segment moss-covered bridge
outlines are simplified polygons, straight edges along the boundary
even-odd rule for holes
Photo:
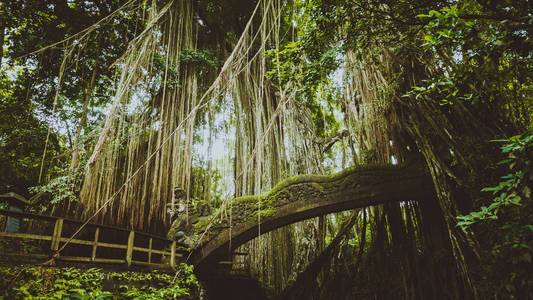
[[[413,165],[407,166],[369,166],[349,169],[330,176],[310,175],[298,176],[285,180],[279,184],[267,194],[261,196],[261,214],[259,219],[258,212],[258,196],[250,196],[235,198],[230,205],[226,206],[227,210],[231,209],[231,225],[228,218],[217,218],[212,223],[209,218],[201,218],[193,226],[197,238],[201,238],[191,254],[189,262],[195,265],[199,274],[206,271],[218,261],[227,258],[234,249],[259,235],[295,222],[335,212],[392,202],[396,202],[413,200],[420,201],[434,196],[434,191],[431,179],[421,167]],[[171,233],[177,232],[180,228],[172,228]],[[224,213],[229,214],[229,210]]]

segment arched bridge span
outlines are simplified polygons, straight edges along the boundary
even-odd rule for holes
[[[405,167],[395,166],[371,166],[349,169],[330,176],[307,175],[290,178],[279,184],[268,194],[261,196],[262,209],[261,214],[261,224],[258,223],[257,196],[240,197],[233,200],[232,205],[232,221],[231,228],[228,220],[220,222],[212,227],[204,238],[202,243],[192,251],[189,262],[195,265],[198,274],[208,271],[208,267],[231,254],[234,249],[259,235],[259,226],[262,234],[289,224],[330,213],[386,203],[413,200],[418,201],[435,196],[431,178],[421,166],[410,165]]]

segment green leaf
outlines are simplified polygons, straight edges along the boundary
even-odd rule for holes
[[[103,299],[108,297],[112,297],[113,295],[112,293],[108,292],[101,292],[93,299]]]
[[[486,192],[496,192],[501,190],[501,187],[499,186],[495,187],[486,187],[482,189],[481,190],[481,191]]]
[[[493,202],[489,207],[488,209],[491,211],[493,211],[497,209],[501,206],[501,203],[499,202]]]
[[[510,197],[508,201],[513,204],[516,205],[522,205],[520,204],[521,198],[521,197],[517,195],[518,196]]]
[[[510,163],[512,160],[510,159],[505,159],[497,163],[497,165],[501,165]]]
[[[429,16],[438,16],[436,17],[443,15],[438,11],[434,10],[430,10],[429,12]]]
[[[461,226],[463,227],[468,226],[472,224],[473,224],[473,222],[465,221],[460,221],[462,222],[458,222],[457,225],[457,226]]]
[[[433,43],[437,40],[436,39],[434,36],[430,35],[425,35],[424,37],[424,41],[425,40],[429,42]]]

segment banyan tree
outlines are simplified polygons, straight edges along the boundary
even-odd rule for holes
[[[78,100],[71,141],[61,174],[47,172],[50,148],[57,133],[49,128],[39,170],[46,190],[57,188],[57,182],[66,182],[67,189],[54,194],[54,212],[147,232],[175,232],[171,224],[204,222],[207,232],[213,223],[227,220],[231,227],[233,198],[249,195],[257,209],[258,236],[236,250],[247,255],[235,258],[234,266],[246,266],[272,295],[286,299],[471,299],[492,293],[484,284],[483,266],[488,260],[497,265],[502,262],[483,250],[498,244],[497,235],[486,233],[498,227],[492,223],[478,226],[477,219],[495,219],[506,208],[489,208],[491,196],[480,190],[496,183],[502,170],[497,164],[503,155],[494,140],[505,140],[531,129],[531,21],[531,7],[519,1],[433,1],[344,0],[328,1],[268,0],[246,1],[130,0],[117,6],[94,24],[19,59],[35,59],[40,67],[52,56],[61,59],[53,63],[56,73],[47,75],[52,92],[48,92],[48,111],[64,111],[74,89]],[[273,210],[261,197],[288,177],[305,174],[329,175],[349,167],[418,164],[431,181],[433,196],[420,202],[411,199],[316,217],[262,234],[260,220]],[[512,280],[494,295],[527,295],[532,287],[528,280],[518,283]],[[530,200],[526,167],[520,172],[521,205]],[[528,223],[528,213],[511,210],[504,214]],[[92,125],[90,112],[99,110],[105,117]],[[191,249],[203,242],[201,233],[190,243]],[[531,269],[531,259],[523,251],[520,255]],[[467,215],[482,206],[484,215]],[[520,231],[519,238],[527,240],[531,233]]]

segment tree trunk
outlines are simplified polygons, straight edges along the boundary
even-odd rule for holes
[[[2,67],[3,59],[3,49],[5,37],[5,25],[2,20],[2,24],[0,24],[0,68]]]

